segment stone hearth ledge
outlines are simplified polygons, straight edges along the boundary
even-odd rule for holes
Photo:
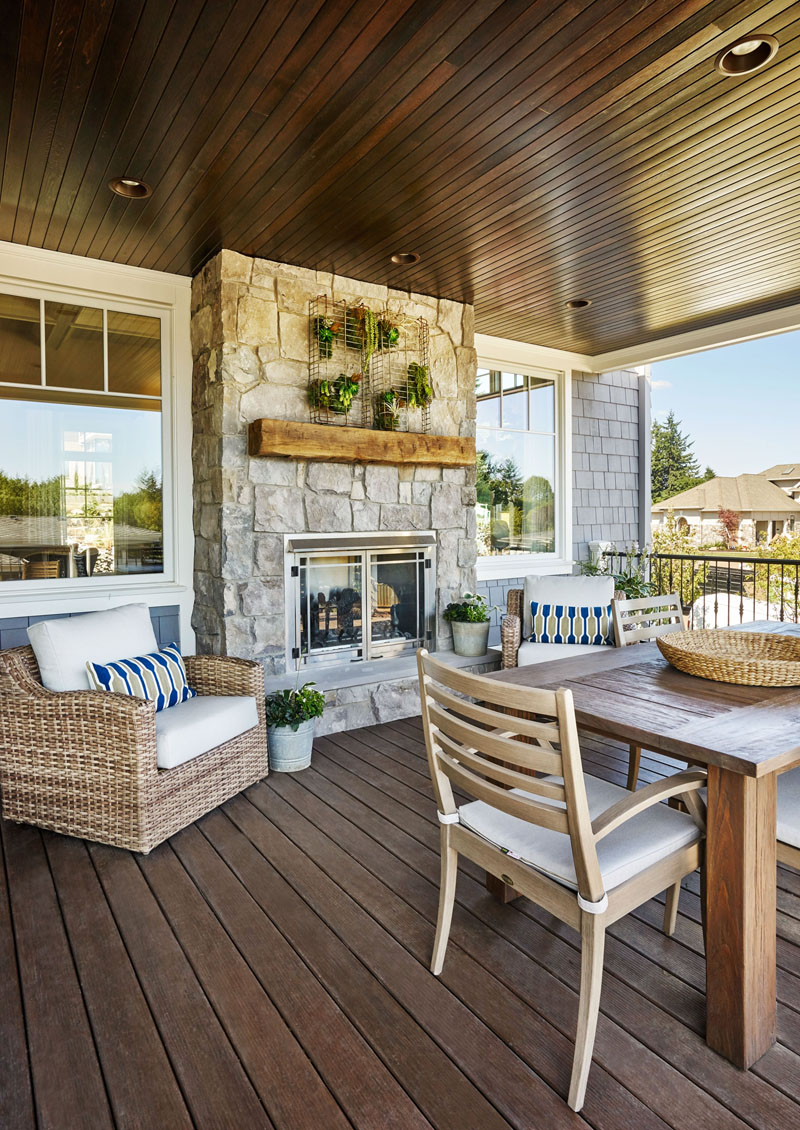
[[[326,696],[326,712],[317,723],[317,734],[321,735],[414,716],[420,713],[416,654],[383,659],[306,668],[297,673],[293,672],[267,678],[264,685],[268,694],[312,681]],[[500,649],[491,649],[484,656],[472,657],[460,656],[451,651],[432,652],[435,658],[455,668],[481,674],[498,669],[500,665]]]

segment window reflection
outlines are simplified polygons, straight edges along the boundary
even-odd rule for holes
[[[47,386],[100,391],[104,386],[103,325],[102,309],[86,307],[57,302],[44,302],[45,369]]]
[[[41,381],[40,313],[40,303],[39,299],[0,294],[0,380],[17,384],[39,385]]]
[[[163,572],[163,533],[160,412],[3,399],[0,415],[0,580],[12,580]]]
[[[555,421],[555,374],[543,370],[521,374],[483,369],[478,372],[477,485],[478,554],[553,553],[556,548],[555,508],[556,480]]]

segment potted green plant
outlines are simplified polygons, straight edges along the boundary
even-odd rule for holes
[[[382,350],[389,350],[395,348],[398,343],[400,335],[400,330],[396,321],[389,314],[382,314],[378,319],[378,347]]]
[[[360,387],[361,373],[349,375],[341,373],[336,380],[316,379],[308,387],[308,399],[313,408],[330,411],[339,414],[347,414],[352,406],[353,402],[359,391]]]
[[[400,412],[406,405],[406,398],[400,391],[394,388],[390,388],[377,394],[375,398],[374,413],[374,427],[378,430],[394,431],[398,430],[400,422]]]
[[[319,315],[313,319],[313,332],[317,340],[320,359],[330,359],[333,353],[334,341],[342,334],[342,326],[340,322],[332,318]]]
[[[325,707],[325,697],[323,693],[314,689],[315,683],[309,682],[298,688],[281,690],[266,697],[266,718],[270,769],[279,772],[294,772],[310,766],[316,719],[322,715]]]
[[[480,656],[486,654],[488,647],[488,639],[490,627],[490,615],[494,608],[488,606],[482,595],[465,592],[460,602],[450,602],[443,613],[444,619],[452,625],[454,649],[456,654],[464,656]]]
[[[410,362],[407,372],[408,378],[408,403],[411,408],[424,408],[429,406],[435,396],[430,379],[429,368],[416,362]]]

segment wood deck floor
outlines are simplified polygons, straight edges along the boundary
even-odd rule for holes
[[[275,774],[145,857],[2,823],[4,867],[0,869],[0,1122],[2,1130],[102,1130],[106,1127],[223,1130],[345,1130],[499,1130],[506,1127],[547,1130],[588,1125],[606,1130],[743,1130],[748,1127],[788,1130],[800,1123],[800,874],[779,869],[779,1043],[747,1074],[711,1053],[703,1042],[704,976],[696,876],[685,883],[676,938],[662,936],[660,903],[652,902],[611,929],[596,1049],[584,1111],[573,1115],[562,1100],[569,1079],[579,967],[577,936],[528,902],[500,907],[485,893],[480,872],[462,864],[451,945],[441,980],[427,973],[438,894],[438,832],[417,719],[319,739],[312,769],[296,776]],[[584,738],[586,771],[622,782],[626,752],[608,742]],[[646,754],[641,778],[662,775],[670,765]]]

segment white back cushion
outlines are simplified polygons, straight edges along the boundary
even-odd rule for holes
[[[39,666],[43,686],[52,691],[87,690],[92,687],[86,667],[88,661],[102,663],[158,651],[158,647],[147,604],[142,603],[121,606],[105,611],[88,613],[40,622],[29,627],[28,636]]]
[[[555,603],[573,606],[586,606],[609,605],[613,597],[614,587],[614,579],[610,576],[542,576],[530,575],[525,578],[523,602],[523,638],[528,640],[532,631],[531,604],[533,600],[542,603]]]

